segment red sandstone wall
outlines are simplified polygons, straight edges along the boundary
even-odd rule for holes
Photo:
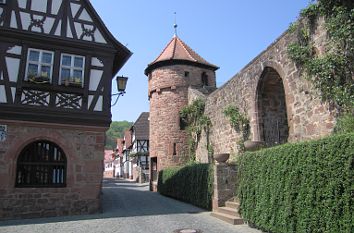
[[[48,124],[43,124],[9,121],[0,121],[0,124],[6,124],[8,127],[8,136],[6,142],[0,142],[0,219],[44,217],[51,216],[85,214],[94,213],[100,211],[101,205],[100,196],[103,167],[104,138],[105,139],[104,128],[89,128]],[[30,143],[37,140],[48,140],[53,142],[62,148],[67,158],[67,186],[64,188],[15,188],[16,166],[17,157],[23,148]]]
[[[215,154],[220,153],[236,153],[238,150],[237,142],[241,137],[230,125],[229,119],[225,116],[223,112],[226,107],[230,105],[236,106],[241,110],[245,109],[247,115],[250,120],[251,131],[250,140],[262,140],[262,133],[259,126],[263,121],[259,118],[264,114],[258,106],[263,103],[258,101],[260,96],[258,87],[262,76],[268,66],[277,72],[281,79],[284,88],[285,96],[286,115],[288,126],[288,141],[292,142],[318,138],[330,134],[333,130],[336,121],[335,117],[336,113],[327,103],[322,102],[318,92],[299,70],[293,61],[287,56],[287,46],[294,40],[296,35],[289,33],[285,33],[237,74],[224,85],[207,97],[205,114],[209,116],[212,122],[212,128],[210,132],[210,141],[213,147]],[[326,32],[323,24],[323,20],[321,19],[313,37],[314,44],[321,54],[324,50],[326,43]],[[197,158],[201,161],[207,161],[206,139],[204,134],[199,143],[197,153]],[[197,90],[190,91],[189,101],[196,97]],[[269,109],[278,105],[285,105],[274,103],[267,103]],[[272,96],[269,92],[265,95]],[[282,128],[282,133],[286,130]]]

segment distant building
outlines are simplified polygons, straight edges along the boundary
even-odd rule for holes
[[[109,127],[111,120],[111,88],[112,79],[130,57],[131,52],[114,38],[93,8],[89,0],[64,1],[60,0],[47,0],[33,1],[7,0],[0,3],[0,201],[0,219],[42,217],[63,215],[86,214],[98,212],[101,208],[101,185],[103,170],[103,155],[105,139],[105,132]]]
[[[134,123],[131,127],[124,132],[124,138],[120,139],[117,139],[117,148],[115,154],[115,159],[114,163],[116,168],[115,173],[117,177],[122,177],[127,179],[131,179],[141,183],[149,180],[149,112],[143,112]]]
[[[123,165],[123,178],[129,179],[133,179],[133,174],[132,163],[131,159],[129,155],[132,148],[132,135],[130,130],[129,129],[124,132],[123,145],[123,157],[122,161]]]
[[[132,148],[130,154],[131,160],[133,164],[133,180],[134,180],[140,183],[147,182],[149,179],[149,112],[143,112],[134,123],[130,129],[132,136]]]
[[[115,176],[115,170],[116,168],[114,164],[115,156],[115,155],[114,151],[110,150],[105,150],[104,153],[104,178],[114,178]]]
[[[116,169],[115,170],[115,177],[119,178],[123,177],[124,172],[123,159],[123,151],[124,141],[122,138],[118,138],[117,140],[117,144],[116,148],[115,155],[114,165]]]

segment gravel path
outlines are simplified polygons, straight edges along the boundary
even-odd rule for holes
[[[250,228],[246,225],[234,226],[212,217],[209,212],[185,203],[174,200],[149,191],[147,185],[141,185],[122,180],[111,180],[105,179],[103,187],[103,213],[92,215],[46,218],[40,219],[22,220],[0,221],[0,233],[60,233],[118,233],[173,233],[178,229],[197,229],[204,233],[260,233],[260,231]],[[183,231],[189,233],[194,231]]]

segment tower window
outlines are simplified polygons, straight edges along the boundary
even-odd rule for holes
[[[175,143],[173,143],[173,155],[176,155],[177,153],[177,144]]]
[[[184,74],[185,77],[189,77],[189,73],[190,75],[189,71],[185,71]]]
[[[187,122],[185,118],[181,117],[180,116],[179,121],[180,130],[185,130],[187,126]]]
[[[208,77],[208,76],[204,71],[201,76],[202,85],[205,86],[209,86]]]

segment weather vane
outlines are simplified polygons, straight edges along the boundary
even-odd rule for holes
[[[177,22],[176,17],[176,12],[174,12],[175,17],[174,22],[174,23],[175,36],[177,36],[177,28],[178,26],[176,20]]]

